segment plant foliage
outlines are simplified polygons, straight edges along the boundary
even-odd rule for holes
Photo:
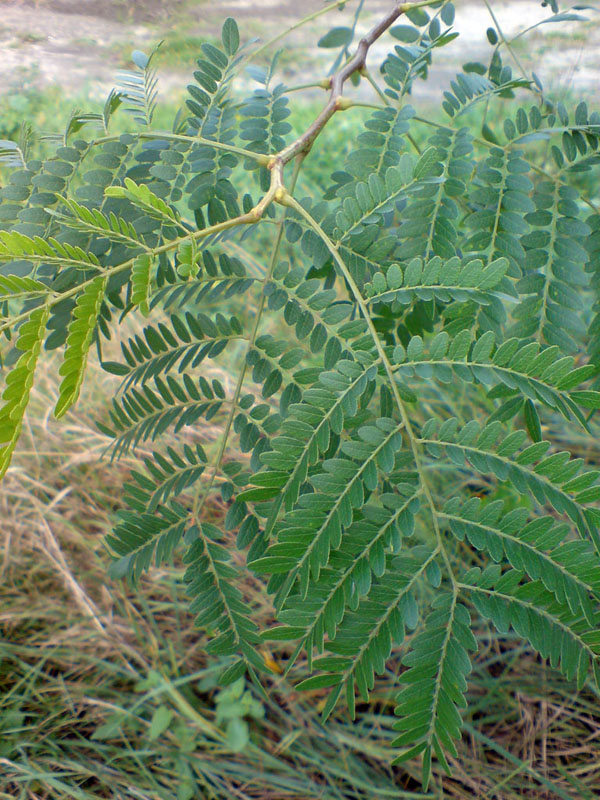
[[[158,84],[151,57],[134,52],[135,71],[123,74],[101,120],[105,135],[92,138],[81,114],[46,160],[33,159],[27,129],[18,142],[0,142],[0,160],[11,173],[0,193],[0,277],[6,372],[0,419],[0,471],[6,472],[19,435],[42,349],[63,351],[55,416],[62,417],[79,397],[88,359],[96,351],[105,369],[122,380],[99,427],[111,438],[110,457],[140,451],[143,463],[124,489],[125,508],[107,541],[115,557],[111,575],[133,579],[182,550],[191,608],[210,640],[206,649],[225,664],[222,683],[237,685],[245,672],[258,684],[270,674],[261,643],[279,641],[300,690],[324,692],[323,718],[344,704],[353,716],[395,653],[401,653],[392,761],[421,757],[424,786],[429,783],[432,758],[456,757],[472,661],[487,620],[503,635],[511,629],[578,687],[600,678],[600,470],[563,444],[590,441],[596,434],[600,341],[599,216],[584,176],[599,163],[600,115],[581,103],[572,109],[550,103],[535,75],[517,74],[504,61],[506,40],[492,27],[490,63],[467,63],[440,100],[444,122],[420,118],[409,102],[414,82],[427,80],[433,57],[455,38],[453,5],[440,1],[396,7],[350,57],[361,2],[351,27],[335,27],[319,41],[323,48],[338,49],[326,109],[305,133],[291,138],[287,86],[275,83],[276,61],[267,69],[250,64],[234,20],[225,20],[221,45],[203,44],[183,115],[168,133],[153,129]],[[360,74],[375,87],[377,106],[331,176],[298,195],[296,182],[317,136],[341,108],[353,113],[341,85]],[[243,587],[248,569],[272,599],[276,623],[259,631]],[[365,68],[367,49],[402,15],[377,76]],[[229,506],[223,529],[205,520],[202,509],[216,493]],[[113,136],[108,128],[119,104],[132,114],[139,131]],[[242,100],[231,87],[244,66],[260,86]],[[505,125],[493,129],[486,115],[494,105],[504,109]],[[103,356],[109,337],[120,338],[122,359]],[[136,310],[147,319],[143,328],[120,330]],[[208,422],[219,431],[216,444],[202,440]],[[232,380],[210,366],[225,364]]]

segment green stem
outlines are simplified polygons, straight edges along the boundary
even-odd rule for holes
[[[525,79],[530,80],[526,72],[514,50],[510,41],[505,36],[492,8],[487,0],[484,0],[484,2],[497,30],[502,42],[506,47],[520,72]]]
[[[434,501],[426,481],[416,437],[410,419],[400,395],[394,376],[394,371],[378,335],[364,299],[354,279],[340,255],[338,248],[329,238],[314,218],[291,195],[287,194],[281,199],[275,199],[295,210],[321,239],[331,254],[337,266],[347,283],[364,319],[387,376],[390,387],[400,415],[401,420],[407,435],[424,495],[428,504],[437,541],[455,591],[456,593],[456,581],[440,530]]]
[[[435,5],[436,4],[436,0],[421,0],[421,2],[409,3],[405,3],[400,6],[402,13],[405,13],[413,9]],[[446,0],[445,4],[450,0]]]
[[[361,75],[368,81],[382,101],[385,106],[391,105],[389,98],[385,94],[376,81],[369,69],[365,66],[361,71]]]
[[[519,145],[521,139],[516,139],[503,145],[494,143],[478,137],[473,137],[472,141],[488,149],[495,148],[499,148],[505,151],[511,150],[514,145]],[[532,171],[544,176],[550,181],[557,182],[566,185],[566,182],[561,179],[560,175],[555,175],[539,166],[532,163],[528,162]],[[432,127],[450,132],[454,132],[454,128],[436,122],[416,115],[413,120]],[[564,133],[574,129],[578,130],[577,125],[570,128],[546,128],[542,130],[551,135]],[[595,213],[599,213],[599,211],[588,198],[582,196],[581,200],[589,206]],[[581,130],[585,131],[586,126],[582,126]],[[568,164],[568,169],[573,165]],[[592,129],[590,133],[596,133]]]
[[[268,164],[269,156],[251,151],[232,145],[197,136],[160,132],[138,132],[131,135],[139,139],[176,141],[185,142],[189,144],[199,144],[208,146],[218,150],[222,150],[236,154],[257,161],[260,165],[265,166]],[[119,141],[121,135],[112,135],[96,139],[89,143],[88,147],[99,145],[110,142]]]
[[[376,110],[381,110],[387,107],[379,104],[360,101],[349,100],[345,105],[344,111],[353,108],[368,108]]]
[[[221,466],[222,460],[224,456],[245,378],[247,369],[247,356],[256,341],[266,301],[265,287],[272,277],[273,272],[276,265],[283,236],[283,226],[285,219],[285,212],[278,223],[278,231],[268,268],[261,282],[261,294],[252,329],[232,399],[231,410],[227,418],[209,481],[201,494],[196,492],[193,505],[192,518],[198,521],[205,503],[211,491]],[[290,185],[293,191],[304,156],[299,156],[295,163]]]
[[[333,0],[335,1],[321,9],[305,17],[298,22],[268,40],[258,48],[250,53],[243,61],[240,67],[245,65],[249,59],[254,59],[260,55],[289,34],[308,23],[329,12],[355,0]]]
[[[323,81],[301,84],[286,88],[283,94],[288,94],[294,92],[312,88],[318,88],[326,90],[329,89],[329,82],[327,79],[321,80]]]

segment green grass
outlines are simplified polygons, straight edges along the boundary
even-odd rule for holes
[[[212,37],[190,35],[183,32],[170,31],[161,38],[157,38],[145,44],[142,48],[145,52],[150,52],[157,46],[161,44],[155,58],[155,62],[158,69],[177,71],[182,73],[182,87],[194,69],[196,59],[202,55],[201,45],[207,41],[216,44],[217,40]],[[115,41],[107,50],[110,56],[115,57],[117,67],[124,69],[131,68],[131,54],[133,50],[140,49],[140,43],[132,40]]]

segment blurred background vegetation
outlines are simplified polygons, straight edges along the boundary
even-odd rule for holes
[[[215,686],[221,663],[207,659],[184,597],[181,563],[148,573],[137,592],[105,578],[109,557],[102,539],[113,523],[132,458],[111,464],[99,459],[108,441],[95,428],[115,380],[94,366],[78,407],[59,425],[49,415],[58,390],[52,356],[47,357],[46,380],[36,385],[19,450],[0,492],[0,798],[189,800],[193,798],[317,799],[384,798],[595,798],[600,796],[598,697],[569,686],[519,643],[481,626],[479,659],[471,680],[466,732],[452,779],[440,775],[428,795],[419,790],[418,773],[389,767],[395,661],[375,687],[375,710],[364,708],[352,724],[341,711],[324,729],[319,722],[320,693],[298,695],[281,675],[279,652],[263,652],[274,671],[267,699],[242,682],[223,692]],[[132,48],[149,51],[162,40],[157,56],[161,96],[154,126],[170,129],[201,42],[212,38],[226,14],[234,13],[245,36],[267,38],[297,19],[298,3],[135,0],[18,0],[0,3],[0,139],[16,139],[23,119],[29,121],[38,137],[63,131],[72,110],[99,111],[118,68],[129,68]],[[516,57],[542,66],[550,97],[561,99],[590,96],[598,76],[596,21],[553,26],[515,44]],[[359,132],[368,109],[355,109],[336,118],[321,136],[303,170],[298,193],[324,189]],[[329,25],[340,24],[336,12],[291,36],[278,65],[283,82],[326,75],[327,56],[312,46]],[[466,24],[466,42],[438,68],[420,102],[427,107],[462,60],[487,53],[484,2],[458,9],[457,29]],[[543,13],[538,2],[494,2],[500,18],[515,31]],[[322,101],[315,90],[292,98],[292,125],[300,132],[311,122]],[[250,577],[245,591],[260,618],[268,623],[270,610]],[[206,507],[209,520],[219,525],[228,509],[216,499]],[[200,434],[209,451],[219,430],[206,422]],[[491,128],[504,121],[501,103],[486,110]],[[367,0],[366,23],[390,2]],[[229,378],[226,361],[209,366],[224,383]],[[128,117],[116,114],[113,132],[128,130]],[[481,129],[481,111],[477,108],[464,123]],[[303,14],[323,6],[319,0],[302,3]],[[254,88],[248,77],[239,83],[240,92]],[[426,137],[415,128],[415,147]],[[38,145],[42,152],[51,145],[42,138]],[[259,247],[248,255],[260,261]]]

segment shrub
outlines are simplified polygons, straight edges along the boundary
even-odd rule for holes
[[[355,26],[330,29],[319,45],[338,49],[332,74],[319,83],[330,97],[315,121],[296,139],[290,137],[288,89],[274,81],[275,62],[266,70],[248,63],[259,52],[240,45],[236,22],[225,20],[220,46],[204,43],[187,101],[187,116],[178,115],[170,133],[152,128],[157,82],[151,59],[139,52],[101,114],[73,115],[52,158],[35,160],[29,130],[20,143],[2,142],[2,157],[12,172],[1,194],[0,287],[9,353],[0,424],[4,473],[17,442],[42,349],[64,348],[57,418],[77,401],[92,348],[105,369],[123,379],[100,426],[111,439],[110,457],[155,447],[125,487],[125,508],[107,541],[115,557],[110,575],[137,581],[143,571],[182,550],[192,610],[210,639],[206,650],[223,665],[223,686],[249,675],[259,687],[271,671],[260,643],[282,642],[301,691],[326,691],[324,719],[342,702],[354,716],[356,702],[367,702],[377,676],[400,648],[403,666],[397,677],[395,763],[421,756],[426,788],[433,758],[456,757],[469,672],[484,619],[506,634],[511,628],[580,689],[590,675],[600,684],[598,609],[600,593],[599,472],[563,449],[563,441],[576,434],[591,448],[600,393],[594,387],[600,349],[596,300],[599,217],[591,198],[578,192],[581,176],[598,162],[600,116],[581,103],[573,110],[550,103],[537,76],[517,75],[502,60],[506,40],[490,27],[491,61],[465,63],[433,116],[420,117],[408,102],[414,81],[425,80],[435,51],[455,38],[451,2],[397,5],[350,52]],[[358,79],[373,86],[376,102],[349,154],[336,164],[327,189],[299,199],[294,190],[304,162],[322,129],[357,104],[342,91]],[[259,631],[242,588],[246,569],[263,578],[277,622]],[[122,342],[122,360],[105,359],[106,343],[133,312],[149,319],[144,329]],[[366,64],[369,47],[388,31],[398,42],[374,76]],[[229,505],[224,530],[206,520],[206,503],[217,494]],[[139,124],[135,133],[110,134],[111,117],[121,105]],[[240,102],[231,85],[244,65],[260,87]],[[203,419],[219,426],[219,444],[210,448],[197,432]],[[233,381],[207,378],[209,360],[224,364]],[[504,126],[490,125],[487,109],[497,104],[505,113]],[[463,127],[464,113],[485,108],[477,126]],[[103,128],[102,136],[83,138],[92,123]],[[553,2],[551,21],[564,19]]]

